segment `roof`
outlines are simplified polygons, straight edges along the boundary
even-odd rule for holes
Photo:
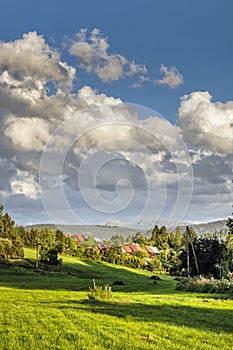
[[[126,245],[124,245],[123,244],[122,249],[124,249],[126,253],[132,253],[132,248],[131,250],[130,246]]]
[[[142,250],[143,252],[148,253],[148,251],[144,245],[142,248]]]
[[[146,249],[149,254],[155,254],[153,250],[151,248],[153,247],[149,246],[145,246]]]
[[[96,248],[97,248],[101,251],[109,249],[109,247],[103,244],[96,244]]]
[[[153,247],[150,247],[154,253],[155,254],[159,254],[159,250],[155,247],[151,246]]]
[[[129,246],[133,252],[140,251],[141,251],[140,247],[139,247],[135,245],[131,245],[133,244],[129,245]]]
[[[84,237],[80,234],[77,234],[76,237],[76,242],[83,242],[84,241]]]
[[[102,240],[98,237],[93,237],[94,241],[99,244],[102,244]]]

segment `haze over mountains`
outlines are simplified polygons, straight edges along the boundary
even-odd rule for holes
[[[113,226],[109,226],[109,222],[108,225],[68,225],[56,224],[58,225],[52,224],[40,224],[27,226],[27,228],[35,227],[33,228],[40,228],[45,227],[53,229],[61,229],[64,233],[77,234],[90,235],[96,237],[107,240],[111,238],[115,234],[121,235],[125,238],[130,235],[134,235],[139,232],[147,236],[150,236],[153,226],[147,227],[146,226],[142,227],[138,226],[137,228],[117,226],[117,225]],[[220,220],[206,223],[194,224],[188,224],[193,228],[195,232],[199,235],[205,234],[210,232],[214,233],[215,232],[221,232],[225,233],[227,231],[226,224],[226,220]],[[186,225],[180,225],[181,231],[183,231]],[[114,223],[117,224],[117,222]]]

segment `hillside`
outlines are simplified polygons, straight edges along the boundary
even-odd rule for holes
[[[21,267],[15,261],[13,266],[9,267],[0,265],[0,303],[1,335],[0,350],[45,350],[64,349],[75,350],[79,349],[88,350],[132,350],[168,350],[186,349],[199,350],[228,350],[232,349],[232,322],[233,300],[225,300],[225,295],[213,295],[175,291],[176,281],[168,276],[161,276],[156,283],[150,278],[151,274],[142,270],[134,270],[113,265],[81,260],[68,256],[63,256],[63,265],[57,269],[37,270]],[[88,299],[89,288],[92,284],[93,277],[100,286],[108,285],[112,287],[112,296],[111,300],[93,301]],[[34,263],[35,251],[26,249],[25,254],[29,261]],[[115,285],[115,281],[123,281],[122,285]]]
[[[56,224],[58,225],[50,224],[39,224],[37,225],[28,226],[26,227],[30,229],[32,227],[40,229],[41,228],[46,227],[52,229],[59,229],[61,230],[65,233],[76,234],[89,235],[103,239],[107,239],[106,240],[110,239],[113,235],[117,234],[121,235],[126,238],[126,237],[130,235],[135,235],[139,230],[142,234],[146,234],[147,230],[146,229],[140,230],[142,229],[138,230],[133,228],[128,228],[115,226],[111,227],[112,226],[94,225],[68,225]]]
[[[205,233],[213,232],[213,233],[217,231],[218,232],[227,233],[226,220],[217,220],[219,221],[207,222],[209,223],[192,224],[191,226],[198,235],[207,234]]]
[[[76,234],[89,235],[103,239],[109,240],[112,236],[117,234],[121,235],[125,238],[130,235],[134,235],[138,232],[142,233],[143,235],[150,236],[152,230],[147,230],[149,229],[139,227],[139,228],[122,227],[118,226],[93,225],[68,225],[56,224],[58,225],[52,224],[39,224],[35,225],[28,226],[26,227],[30,229],[32,227],[39,229],[45,227],[52,229],[59,229],[66,233]],[[226,224],[226,220],[220,220],[206,223],[194,224],[189,224],[199,236],[210,232],[219,232],[221,231],[224,235],[227,231]],[[181,231],[184,231],[186,226],[180,225]]]

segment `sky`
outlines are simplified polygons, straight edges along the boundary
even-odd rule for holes
[[[232,212],[233,118],[233,24],[232,20],[233,4],[231,0],[215,1],[158,0],[90,1],[54,1],[2,0],[0,15],[0,201],[18,224],[27,224],[47,222],[74,224],[118,224],[136,226],[150,226],[156,223],[176,226],[182,222],[204,222],[227,218]]]

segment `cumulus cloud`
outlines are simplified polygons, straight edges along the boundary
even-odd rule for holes
[[[26,151],[41,151],[44,149],[45,145],[48,140],[49,136],[49,132],[48,125],[44,120],[34,117],[30,118],[29,117],[25,118],[21,118],[11,115],[6,120],[6,127],[4,132],[6,136],[10,138],[15,147],[22,149]]]
[[[23,195],[27,198],[32,199],[34,200],[38,198],[40,194],[40,187],[38,183],[35,179],[35,176],[32,175],[27,172],[18,171],[16,176],[10,181],[11,191],[12,195]]]
[[[146,200],[150,205],[149,211],[143,215],[160,216],[165,195],[166,216],[171,212],[175,204],[174,199],[178,191],[180,176],[184,188],[183,197],[190,188],[187,178],[192,162],[195,176],[194,208],[198,197],[202,207],[206,205],[207,199],[213,203],[214,197],[210,192],[218,194],[218,189],[224,193],[225,202],[230,203],[228,178],[232,176],[233,159],[230,155],[232,151],[232,102],[224,103],[212,103],[210,93],[195,92],[182,98],[178,114],[179,127],[171,126],[168,121],[149,111],[145,111],[141,114],[137,106],[127,105],[119,98],[100,93],[89,86],[83,86],[77,92],[71,89],[76,72],[74,68],[61,60],[59,52],[48,45],[42,35],[32,32],[25,35],[20,39],[7,43],[0,43],[0,144],[1,151],[0,166],[0,191],[1,201],[12,207],[23,208],[39,213],[44,218],[40,196],[38,174],[41,169],[43,183],[51,202],[61,214],[64,205],[59,200],[59,196],[54,198],[52,194],[60,185],[68,197],[70,204],[88,217],[97,214],[93,208],[90,214],[82,197],[81,189],[92,199],[92,204],[98,207],[101,196],[105,201],[102,209],[117,207],[120,198],[128,210],[124,215],[131,218],[142,209]],[[80,66],[88,72],[95,73],[103,82],[134,77],[133,87],[140,87],[144,82],[152,81],[145,67],[118,54],[111,53],[108,40],[95,28],[88,36],[87,30],[81,30],[70,46],[70,53],[78,58]],[[164,76],[159,83],[173,88],[183,82],[180,73],[173,67],[161,66],[161,72]],[[39,167],[44,148],[49,141],[48,162],[45,167]],[[184,145],[180,139],[182,132],[190,147],[190,160]],[[128,199],[131,195],[132,186],[135,191],[133,200],[127,208]],[[205,187],[205,197],[199,196]],[[79,175],[83,179],[80,189]],[[101,221],[109,218],[102,215]]]
[[[171,88],[174,88],[179,86],[183,84],[183,78],[181,74],[179,73],[178,69],[172,66],[170,67],[166,67],[166,66],[162,64],[160,68],[160,71],[163,75],[164,76],[160,79],[156,80],[156,83],[160,85],[166,85]]]
[[[0,107],[3,111],[3,114],[14,114],[23,117],[39,117],[43,116],[45,118],[49,115],[54,117],[62,114],[64,109],[67,104],[67,99],[71,99],[70,91],[76,72],[75,68],[61,61],[59,52],[48,45],[42,35],[39,35],[35,32],[29,32],[28,34],[24,34],[22,38],[11,42],[0,42]],[[48,87],[48,83],[52,87],[50,92]]]
[[[7,82],[11,84],[13,88],[18,88],[24,84],[28,86],[35,81],[39,81],[43,83],[49,81],[64,82],[69,86],[71,85],[75,74],[75,69],[64,62],[61,62],[59,53],[48,45],[42,35],[39,35],[35,32],[31,32],[23,35],[22,39],[15,40],[14,42],[0,42],[0,80],[2,83]]]
[[[232,135],[233,131],[232,125],[233,121],[233,100],[225,103],[217,102],[212,102],[212,97],[208,91],[204,92],[198,91],[182,97],[178,113],[178,123],[182,130],[185,140],[192,146],[208,148],[210,151],[215,152],[231,154],[233,153],[233,139]]]
[[[18,81],[22,81],[26,77],[33,77],[43,81],[49,81],[53,80],[58,81],[66,81],[70,83],[74,77],[75,71],[73,67],[68,66],[65,62],[61,62],[59,53],[48,45],[42,35],[39,35],[35,32],[30,32],[23,35],[22,39],[15,40],[14,42],[0,42],[0,69],[1,73],[8,72],[12,77]]]
[[[147,75],[147,70],[145,66],[138,64],[134,61],[130,61],[122,55],[109,53],[109,44],[107,38],[103,37],[101,31],[95,28],[91,32],[89,36],[87,29],[81,29],[76,35],[76,40],[72,42],[69,50],[70,54],[76,56],[78,59],[80,66],[85,69],[88,73],[92,72],[96,74],[101,80],[105,82],[118,80],[121,78],[126,76],[131,77],[137,74],[142,74]]]

